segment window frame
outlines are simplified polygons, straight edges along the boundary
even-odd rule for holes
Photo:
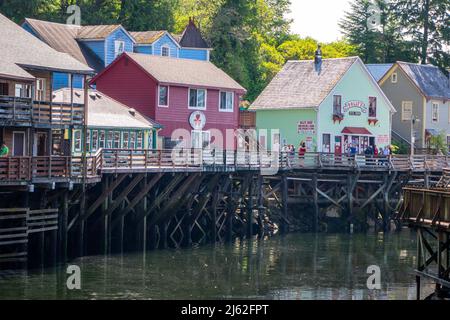
[[[82,133],[81,129],[74,129],[73,132],[73,138],[72,136],[73,142],[73,151],[76,152],[82,152]],[[77,132],[79,135],[78,139],[77,137]],[[79,144],[79,146],[77,149],[77,144]]]
[[[99,150],[99,130],[95,129],[93,130],[92,131],[91,137],[92,141],[91,144],[92,152],[95,152]]]
[[[219,112],[223,112],[232,113],[234,112],[235,98],[235,93],[232,91],[220,91],[219,94]],[[231,109],[226,108],[222,108],[222,94],[225,94],[225,104],[227,105],[228,98],[228,94],[231,94]]]
[[[170,90],[168,85],[158,85],[158,107],[164,108],[168,108],[169,106],[169,92]],[[162,87],[166,87],[167,89],[167,94],[166,100],[167,98],[167,104],[165,105],[160,104],[161,100],[160,102],[161,95],[160,97],[161,89]]]
[[[398,76],[397,72],[393,72],[395,73],[392,73],[390,79],[391,77],[391,83],[398,83]]]
[[[342,110],[343,106],[342,107],[343,96],[340,94],[334,94],[333,97],[333,107],[332,112],[333,110],[333,115],[343,114],[343,108]],[[335,102],[335,98],[336,98],[338,97],[340,98],[339,103],[340,101],[339,106],[340,104],[339,109],[339,113],[336,113],[335,110],[335,106],[336,106]]]
[[[35,96],[37,101],[45,101],[46,95],[46,79],[44,78],[37,78],[36,81],[36,89]],[[41,89],[39,83],[43,84]],[[42,96],[40,99],[39,94],[42,94]]]
[[[434,101],[432,101],[431,104],[431,115],[432,123],[439,123],[439,103]],[[433,116],[436,115],[436,117],[436,118]],[[436,112],[436,114],[435,114],[435,110]],[[436,106],[436,110],[435,109]]]
[[[123,40],[115,40],[114,43],[114,59],[115,59],[120,55],[126,51],[125,48],[125,41]],[[117,44],[121,44],[123,45],[123,49],[120,53],[119,50],[120,46]]]
[[[112,142],[113,149],[120,149],[121,143],[121,132],[119,131],[113,131],[113,137]]]
[[[378,111],[377,113],[378,102],[377,104],[378,100],[377,97],[373,96],[369,96],[369,102],[368,115],[369,119],[376,119],[377,117]],[[371,105],[371,99],[374,99],[375,103],[375,115],[370,115]]]
[[[106,131],[104,130],[99,130],[98,139],[99,143],[98,144],[99,149],[102,149],[106,147]],[[103,134],[103,139],[102,137]]]
[[[169,45],[165,44],[161,46],[161,50],[160,55],[163,57],[171,57],[171,49]],[[165,49],[169,50],[167,51],[168,55],[163,55],[164,49]]]
[[[193,110],[200,110],[205,111],[207,108],[207,89],[190,87],[188,89],[188,109]],[[199,107],[198,105],[198,101],[199,91],[204,91],[204,107]],[[197,106],[194,106],[196,107],[190,105],[191,97],[191,90],[195,90],[196,92],[196,98]]]
[[[412,120],[413,112],[413,101],[402,101],[401,112],[401,120],[404,121],[410,121]],[[408,105],[409,106],[411,110],[410,113],[410,117],[408,118],[409,119],[405,118],[405,109]]]

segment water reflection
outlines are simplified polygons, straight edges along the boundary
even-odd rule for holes
[[[237,241],[232,245],[214,245],[186,250],[170,250],[105,257],[86,257],[72,262],[82,268],[82,291],[68,291],[65,286],[67,277],[64,268],[4,275],[0,278],[0,299],[11,298],[42,299],[219,299],[228,298],[273,299],[411,299],[415,299],[415,285],[412,273],[415,265],[415,236],[408,231],[399,234],[351,235],[329,235],[293,234],[264,241]],[[381,269],[382,290],[374,291],[366,289],[367,276],[366,271],[369,265],[378,265]],[[423,291],[432,291],[430,283]]]

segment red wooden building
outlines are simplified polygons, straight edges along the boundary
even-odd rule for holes
[[[160,123],[165,126],[159,134],[162,139],[158,147],[171,148],[178,140],[188,141],[187,145],[196,148],[204,147],[210,143],[218,148],[235,149],[235,144],[234,130],[239,128],[239,103],[246,90],[224,72],[208,61],[201,61],[181,59],[132,53],[125,53],[92,80],[99,90]]]

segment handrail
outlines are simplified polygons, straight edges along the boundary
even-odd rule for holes
[[[385,156],[363,155],[352,155],[325,153],[308,153],[302,155],[286,152],[275,153],[237,150],[225,150],[213,149],[209,150],[189,149],[180,150],[152,149],[100,149],[94,154],[87,157],[87,167],[83,168],[82,156],[46,156],[24,157],[8,157],[0,158],[0,181],[29,181],[39,178],[53,179],[58,178],[82,178],[85,170],[87,177],[99,177],[104,173],[121,172],[130,173],[134,171],[192,170],[196,171],[213,170],[235,171],[244,170],[259,170],[276,166],[280,169],[291,170],[315,170],[320,169],[333,170],[386,171],[390,170],[403,171],[441,171],[445,168],[450,167],[450,156],[396,155]]]

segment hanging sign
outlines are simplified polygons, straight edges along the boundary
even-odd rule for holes
[[[204,113],[200,111],[195,111],[190,115],[189,122],[191,126],[194,130],[201,130],[205,127],[206,123],[206,117]]]
[[[309,121],[299,121],[298,124],[298,133],[301,134],[315,134],[315,122],[313,121],[307,120]]]
[[[353,100],[345,103],[343,107],[343,112],[346,113],[348,112],[351,115],[359,116],[360,115],[363,113],[367,113],[367,108],[364,102],[362,101],[357,100]]]

